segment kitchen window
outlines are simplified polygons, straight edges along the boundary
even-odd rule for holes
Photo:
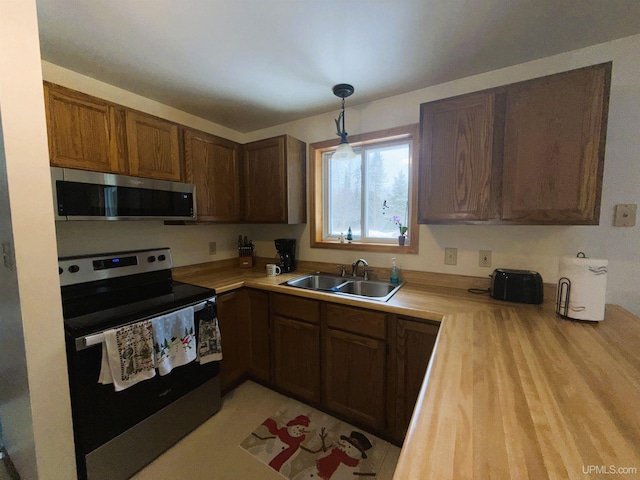
[[[417,253],[418,229],[415,219],[417,173],[417,124],[367,134],[350,136],[349,141],[358,157],[351,160],[335,160],[331,158],[338,144],[339,139],[311,144],[311,232],[312,248],[354,248],[366,251],[384,251],[404,253]],[[399,245],[398,237],[402,227],[406,227],[406,239],[404,247]],[[347,236],[350,226],[353,239],[351,243],[340,243],[340,236]]]

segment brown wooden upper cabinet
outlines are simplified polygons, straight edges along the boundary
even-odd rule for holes
[[[419,167],[419,221],[426,223],[488,220],[493,214],[491,188],[492,169],[494,156],[493,147],[494,125],[496,121],[495,109],[496,97],[495,92],[486,92],[421,105],[422,152]]]
[[[504,150],[502,220],[524,223],[598,224],[599,220],[611,67],[609,63],[512,85],[507,89]]]
[[[471,223],[484,222],[514,224],[598,224],[599,220],[611,70],[610,62],[467,95],[421,105],[421,147],[418,222],[423,223]]]
[[[178,126],[174,123],[120,106],[107,101],[44,81],[45,104],[51,165],[55,166],[168,180],[182,180],[182,173]]]
[[[180,181],[182,177],[178,125],[174,123],[137,111],[127,110],[126,115],[126,128],[129,171],[131,175],[166,180]]]
[[[306,222],[306,143],[286,135],[268,139],[254,142],[244,145],[244,158],[243,162],[244,182],[244,218],[246,222],[263,223],[282,223],[297,224]]]
[[[241,176],[240,171],[241,145],[226,139],[190,129],[184,129],[184,145],[186,181],[196,185],[196,192],[198,220],[221,222],[242,222]]]
[[[44,86],[46,119],[48,128],[48,141],[51,166],[55,166],[98,171],[112,173],[123,173],[125,169],[123,159],[119,157],[115,107],[106,101],[45,82]]]
[[[282,223],[297,224],[306,222],[306,143],[286,135],[241,145],[232,141],[201,132],[85,94],[44,81],[45,102],[51,165],[56,166],[174,181],[187,181],[196,185],[198,220],[210,222],[225,222]]]

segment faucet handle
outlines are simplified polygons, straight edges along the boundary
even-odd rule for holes
[[[335,266],[340,269],[340,276],[343,277],[346,275],[346,266],[341,264]]]
[[[369,273],[373,271],[375,269],[371,267],[364,267],[364,272],[363,279],[365,280],[369,280]]]

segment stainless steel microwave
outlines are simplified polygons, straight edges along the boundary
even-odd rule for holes
[[[73,220],[195,220],[196,216],[195,185],[178,182],[150,179],[64,168],[52,167],[51,172],[53,196],[56,221]]]

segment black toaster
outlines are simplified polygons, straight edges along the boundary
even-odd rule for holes
[[[541,304],[543,301],[543,281],[541,275],[535,271],[498,268],[494,270],[491,276],[491,281],[490,294],[492,298],[515,302],[533,304]]]

